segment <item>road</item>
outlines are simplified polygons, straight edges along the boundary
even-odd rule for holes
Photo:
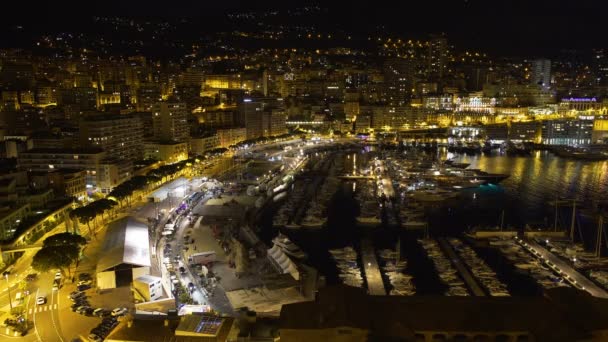
[[[596,297],[604,298],[608,298],[608,293],[573,268],[564,261],[534,241],[532,240],[526,240],[528,246],[523,245],[524,248],[535,250],[546,260],[551,262],[564,274],[569,276],[582,286],[583,286],[585,291]]]
[[[364,267],[364,271],[369,292],[370,295],[375,295],[382,296],[387,295],[382,278],[378,264],[374,253],[374,249],[371,241],[367,239],[363,239],[361,242],[361,259]]]
[[[54,275],[49,273],[40,274],[37,284],[39,286],[35,296],[30,296],[31,301],[29,306],[28,313],[32,315],[35,326],[35,335],[42,341],[64,341],[59,324],[60,321],[58,312],[59,304],[59,291],[53,291],[52,286]],[[36,305],[35,303],[37,296],[45,296],[47,300],[45,304],[41,305]]]
[[[485,292],[483,290],[477,282],[474,276],[470,273],[468,269],[460,259],[452,248],[447,241],[443,238],[438,238],[437,240],[440,246],[447,255],[447,256],[455,267],[459,272],[463,279],[467,284],[469,288],[472,292],[474,296],[485,296]]]
[[[86,336],[87,331],[79,331],[78,326],[85,318],[79,315],[75,316],[69,309],[69,303],[65,296],[68,291],[63,289],[59,291],[52,291],[54,272],[39,275],[39,279],[29,284],[31,293],[25,300],[27,318],[34,322],[34,327],[25,337],[18,337],[20,341],[67,341],[63,335],[71,337],[76,333]],[[244,166],[244,162],[228,157],[221,157],[205,161],[191,173],[205,175],[209,177],[220,176],[226,177],[238,174],[238,169]],[[29,273],[34,273],[31,268],[31,260],[36,251],[26,251],[22,257],[17,260],[9,277],[9,284],[13,301],[17,292],[17,283]],[[136,215],[143,218],[154,217],[157,209],[155,204],[147,203],[143,197],[142,201],[132,203],[132,207],[121,210],[115,219],[125,215]],[[6,281],[0,278],[0,308],[8,307],[8,294]],[[49,236],[66,231],[66,225],[62,223],[46,234],[36,242],[39,243]],[[289,142],[281,142],[257,146],[249,150],[257,150],[270,149]],[[207,302],[199,286],[192,296],[199,302]],[[47,299],[46,303],[42,305],[36,305],[36,296],[46,295]],[[0,340],[15,338],[0,332]],[[105,229],[107,222],[97,226],[97,232]],[[194,276],[190,274],[182,280],[189,283]],[[82,229],[81,234],[87,235],[88,229]],[[250,151],[244,150],[234,153],[237,155]],[[300,142],[300,139],[294,139],[288,143]],[[181,236],[177,241],[182,242]],[[276,154],[281,154],[282,150]],[[198,285],[196,281],[191,281]],[[62,331],[62,321],[64,326]]]

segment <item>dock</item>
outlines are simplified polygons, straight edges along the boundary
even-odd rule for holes
[[[381,275],[379,266],[377,261],[372,243],[369,239],[363,239],[361,242],[361,259],[363,264],[364,272],[368,288],[369,294],[372,295],[382,296],[387,295]]]
[[[447,256],[458,271],[470,290],[474,296],[485,296],[485,293],[475,278],[470,272],[467,267],[445,239],[446,238],[438,238],[437,240],[441,248],[446,254]]]
[[[526,240],[529,249],[536,250],[546,260],[551,262],[564,274],[569,276],[582,286],[583,286],[585,291],[586,291],[595,297],[608,298],[608,292],[598,286],[586,277],[581,274],[563,260],[546,249],[533,240]]]

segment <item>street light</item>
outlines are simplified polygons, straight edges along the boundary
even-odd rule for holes
[[[6,272],[3,272],[3,276],[4,276],[7,283],[7,287],[8,293],[9,305],[12,312],[13,309],[12,302],[11,298],[10,287],[8,279],[8,277],[10,273],[8,271],[4,271]]]

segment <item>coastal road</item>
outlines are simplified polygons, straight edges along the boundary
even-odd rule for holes
[[[444,238],[438,238],[437,240],[440,246],[447,255],[450,260],[455,267],[458,271],[472,292],[474,296],[485,296],[485,293],[477,282],[474,276],[469,272],[468,268],[464,265],[459,256],[455,252],[449,244]]]
[[[528,249],[532,249],[539,253],[544,259],[551,262],[564,274],[569,276],[582,286],[583,286],[585,291],[596,297],[604,298],[608,298],[608,293],[573,268],[564,261],[534,241],[532,240],[526,240]],[[526,248],[525,244],[523,248]]]

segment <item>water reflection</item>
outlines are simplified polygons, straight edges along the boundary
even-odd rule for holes
[[[501,185],[505,190],[505,196],[504,201],[513,203],[516,208],[517,214],[525,218],[533,220],[544,219],[547,202],[559,197],[575,197],[590,206],[592,201],[604,200],[608,199],[608,161],[592,162],[573,160],[557,157],[546,151],[535,151],[531,157],[514,157],[503,155],[454,156],[457,161],[471,163],[470,168],[478,168],[490,172],[511,174],[509,178],[503,181]],[[481,197],[488,191],[478,190]]]

